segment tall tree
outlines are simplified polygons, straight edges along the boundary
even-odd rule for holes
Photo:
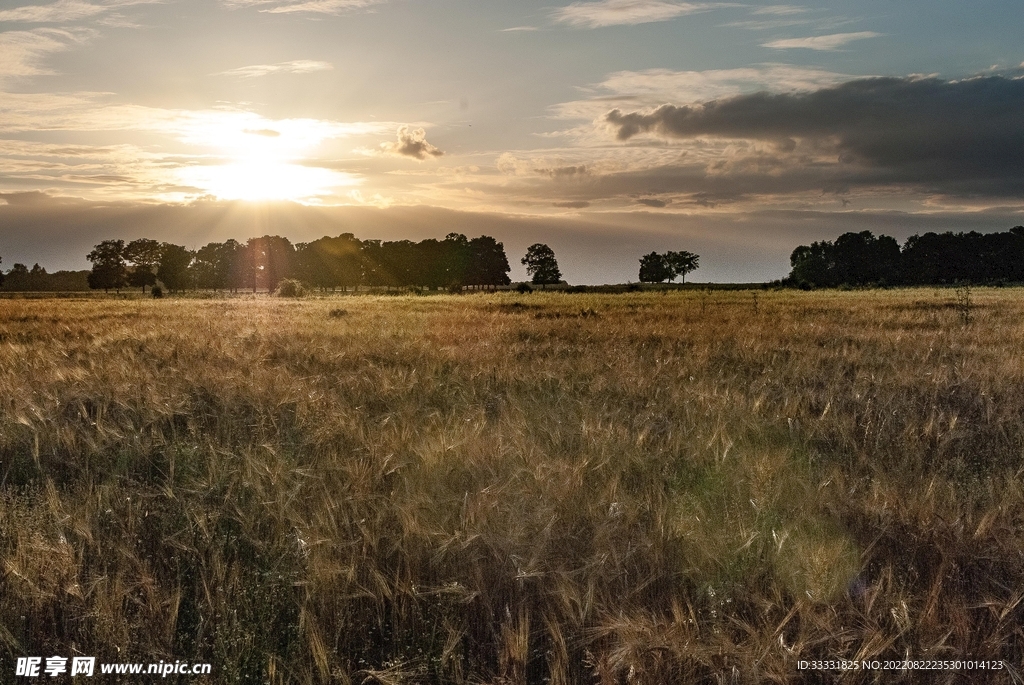
[[[443,283],[449,287],[460,287],[468,284],[469,271],[472,259],[470,242],[466,236],[460,233],[450,232],[442,242],[442,261],[441,270],[443,274]]]
[[[4,275],[1,268],[0,270],[0,286],[2,286],[6,277]],[[0,258],[0,263],[2,263],[2,258]]]
[[[100,243],[87,255],[87,259],[93,263],[92,270],[88,277],[89,286],[94,289],[114,289],[119,292],[120,288],[127,285],[127,269],[124,258],[124,240],[107,240]]]
[[[200,249],[195,253],[191,269],[193,275],[191,280],[197,287],[217,290],[222,289],[232,288],[231,277],[235,255],[240,246],[235,240],[230,239],[224,243],[210,243]]]
[[[685,275],[699,268],[699,256],[693,253],[685,251],[667,251],[664,258],[671,270],[670,280],[674,281],[677,277],[682,278],[685,282]]]
[[[248,266],[254,291],[259,287],[265,288],[269,291],[273,291],[280,281],[293,275],[294,257],[294,248],[288,239],[278,236],[265,235],[259,238],[252,238],[248,240],[246,256],[249,262]]]
[[[161,246],[160,258],[157,270],[157,277],[170,291],[179,291],[188,287],[190,274],[189,269],[193,259],[193,253],[184,247],[164,242]]]
[[[483,235],[469,242],[470,262],[467,272],[467,283],[472,285],[489,286],[493,287],[507,285],[511,282],[509,277],[510,267],[504,248],[503,243],[497,241],[492,237]]]
[[[528,273],[531,277],[532,283],[542,285],[559,283],[561,279],[561,273],[553,250],[545,244],[537,243],[530,246],[521,261],[526,267]]]
[[[149,239],[138,239],[130,242],[124,248],[124,258],[133,265],[128,276],[129,285],[141,287],[144,293],[146,288],[156,283],[156,272],[161,259],[162,246],[158,241]]]

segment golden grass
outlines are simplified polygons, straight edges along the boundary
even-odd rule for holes
[[[1003,659],[1019,674],[1024,654],[1024,300],[1017,289],[974,289],[969,326],[948,289],[873,292],[751,292],[350,297],[282,301],[260,296],[218,300],[0,300],[0,559],[0,664],[23,655],[86,654],[113,661],[211,661],[216,683],[517,683],[820,682],[824,674],[796,671],[798,659]],[[843,682],[881,682],[887,674],[860,672],[843,675]]]

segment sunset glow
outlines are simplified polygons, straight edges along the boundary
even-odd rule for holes
[[[267,160],[241,160],[235,163],[213,166],[194,165],[182,168],[179,172],[181,182],[222,200],[268,201],[273,200],[288,200],[300,202],[313,201],[331,194],[340,188],[358,185],[358,180],[349,175],[325,169]]]

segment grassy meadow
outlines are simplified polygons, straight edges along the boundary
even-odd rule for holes
[[[279,298],[0,300],[0,681],[16,656],[92,655],[108,661],[212,662],[214,683],[403,683],[577,684],[897,682],[1015,682],[1024,653],[1024,290],[978,288],[967,307],[948,289],[839,292],[677,290],[610,295],[557,293]],[[801,672],[798,659],[1004,659],[1013,672]]]

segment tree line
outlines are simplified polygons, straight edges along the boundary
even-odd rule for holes
[[[15,263],[11,269],[5,274],[0,270],[0,286],[4,291],[60,292],[87,290],[87,271],[67,271],[63,270],[50,273],[37,263],[30,268],[21,263]]]
[[[983,234],[975,232],[927,233],[910,237],[901,247],[894,237],[883,235],[875,236],[869,231],[844,233],[834,241],[822,241],[796,247],[790,259],[792,269],[784,284],[800,287],[833,287],[843,285],[934,285],[959,283],[986,284],[1009,282],[1024,282],[1024,226],[1017,226],[1006,232]]]
[[[503,244],[488,235],[470,239],[461,234],[451,233],[442,240],[400,241],[360,240],[349,232],[335,237],[324,237],[308,243],[292,244],[286,237],[265,235],[242,243],[232,239],[219,243],[211,243],[194,251],[178,245],[147,239],[130,241],[106,240],[97,245],[87,256],[93,266],[87,280],[93,289],[116,290],[129,287],[151,288],[159,284],[172,292],[191,289],[274,291],[284,279],[299,279],[311,287],[327,290],[367,287],[480,288],[508,285],[510,268]]]

